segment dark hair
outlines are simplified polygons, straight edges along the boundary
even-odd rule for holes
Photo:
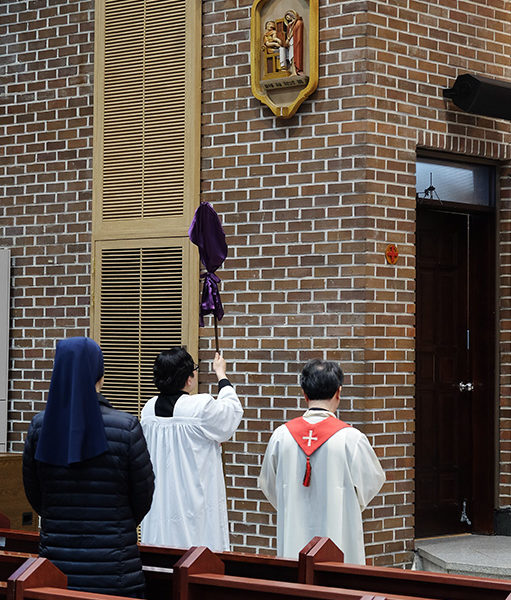
[[[332,398],[337,390],[343,384],[344,376],[342,369],[336,362],[317,359],[313,359],[308,362],[302,371],[300,378],[300,384],[304,392],[307,396],[309,400],[326,400]]]
[[[194,371],[194,360],[184,347],[176,347],[161,352],[155,360],[153,368],[153,380],[155,385],[160,392],[166,395],[176,394],[183,388],[188,378]]]

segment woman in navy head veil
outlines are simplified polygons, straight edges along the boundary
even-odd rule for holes
[[[137,544],[136,528],[150,508],[154,487],[154,476],[145,440],[138,420],[130,414],[115,410],[100,393],[103,382],[103,356],[100,348],[91,338],[75,337],[58,342],[46,410],[33,418],[26,438],[23,460],[23,476],[26,495],[35,511],[41,516],[40,555],[49,559],[68,576],[68,586],[73,589],[143,598],[144,580]]]
[[[96,384],[103,379],[103,356],[100,347],[90,338],[75,337],[60,341],[57,345],[49,393],[35,456],[36,460],[55,465],[68,465],[88,459],[106,452],[108,448],[105,431],[97,396]]]

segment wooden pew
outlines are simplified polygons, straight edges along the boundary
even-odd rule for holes
[[[225,567],[225,572],[229,575],[241,577],[255,577],[286,582],[298,582],[298,561],[268,556],[240,553],[220,552],[215,555],[222,561]],[[146,580],[146,599],[151,600],[159,600],[172,591],[173,583],[173,569],[180,558],[186,553],[188,549],[183,549],[145,545],[141,544],[139,548]]]
[[[174,568],[173,600],[237,600],[241,598],[248,600],[387,600],[388,596],[381,594],[376,595],[358,591],[330,588],[313,585],[225,575],[225,568],[223,562],[213,553],[205,547],[194,547],[187,551],[185,555],[179,559]]]
[[[49,560],[42,558],[29,558],[10,576],[7,582],[7,600],[133,600],[126,597],[71,590],[67,589],[67,577]]]
[[[28,554],[38,554],[39,550],[39,534],[36,532],[30,532],[19,530],[13,530],[6,528],[0,528],[0,550],[19,552],[24,552]]]
[[[198,562],[192,552],[192,559],[188,558],[192,551],[188,551],[176,564],[176,580],[177,584],[174,588],[174,598],[181,600],[181,594],[185,594],[184,598],[190,598],[191,591],[183,586],[183,579],[178,577],[179,563],[185,564],[181,573],[199,571],[198,580],[189,580],[195,587],[195,591],[201,599],[221,597],[226,599],[239,597],[240,593],[256,600],[266,600],[268,596],[274,600],[295,599],[314,600],[322,598],[326,600],[385,600],[386,596],[348,590],[338,590],[319,586],[223,575],[224,566],[221,560],[206,548],[202,548]],[[5,552],[0,555],[0,564],[4,563],[4,574],[15,570],[7,579],[7,585],[0,586],[0,598],[11,600],[115,600],[122,600],[117,596],[107,596],[85,592],[77,592],[67,589],[67,577],[47,559],[36,557],[27,558],[21,553],[10,554]],[[162,597],[171,599],[170,589]],[[213,569],[209,566],[213,559]]]
[[[7,582],[7,600],[133,600],[126,597],[106,595],[94,593],[77,591],[67,589],[67,577],[47,559],[41,558],[31,558],[26,561],[17,571],[10,576]]]
[[[425,596],[438,600],[511,600],[511,581],[381,567],[342,564],[343,558],[342,552],[327,538],[316,537],[301,551],[299,561],[259,555],[227,552],[216,553],[225,565],[225,574],[242,577],[252,577],[287,582],[297,582],[324,586],[360,589],[375,592],[383,590],[389,593],[411,596]],[[172,570],[177,561],[186,553],[184,549],[139,545],[146,580],[148,600],[158,600],[172,591]],[[38,537],[36,533],[0,529],[0,550],[3,535],[6,549],[38,553]]]
[[[336,587],[359,588],[369,591],[384,591],[388,594],[402,594],[410,596],[424,596],[440,600],[511,600],[511,581],[420,571],[414,571],[385,567],[361,566],[343,563],[343,554],[329,538],[316,537],[303,549],[299,556],[299,571],[298,580],[305,583]]]
[[[215,554],[224,564],[226,574],[233,576],[250,577],[288,582],[295,582],[340,588],[356,589],[408,596],[424,596],[438,600],[511,600],[511,581],[381,567],[362,566],[343,563],[343,554],[329,538],[315,537],[301,552],[298,561],[257,555],[225,552]],[[172,586],[172,573],[158,572],[158,567],[172,569],[185,551],[181,549],[147,546],[141,545],[140,548],[144,569],[154,568],[153,572],[145,571],[148,590],[147,596],[149,600],[161,598],[165,590]]]
[[[23,553],[15,553],[0,551],[0,582],[6,582],[11,575],[22,565],[26,562],[29,557]]]
[[[19,568],[29,560],[32,561],[36,558],[28,559],[27,555],[19,553],[11,553],[0,551],[0,600],[6,598],[7,592],[7,581]]]
[[[251,576],[255,570],[260,573],[262,578],[293,582],[298,582],[298,564],[297,560],[245,553],[235,552],[215,552],[225,565],[226,572],[230,575],[241,576]],[[179,559],[186,553],[187,549],[139,544],[140,553],[144,567],[171,569]]]
[[[225,565],[227,574],[239,576],[249,576],[255,571],[259,573],[261,578],[292,582],[298,581],[298,561],[267,556],[239,553],[223,552],[217,554]],[[188,549],[144,545],[140,543],[139,548],[146,578],[147,591],[146,595],[149,600],[160,598],[166,593],[170,593],[172,585],[172,569],[175,564],[185,553]],[[37,555],[39,551],[39,537],[37,533],[4,529],[0,529],[0,550],[23,552]]]
[[[7,569],[7,561],[14,571],[7,579],[7,586],[0,586],[0,597],[14,600],[125,600],[119,596],[108,596],[85,592],[79,592],[67,589],[67,577],[47,559],[32,557],[28,559],[20,553],[11,555],[4,553],[0,558],[0,564],[4,563]],[[232,598],[237,597],[238,591],[246,592],[255,599],[266,600],[268,593],[276,600],[280,598],[293,599],[303,598],[304,600],[325,598],[325,600],[385,600],[384,596],[361,594],[350,591],[345,592],[328,590],[326,597],[319,586],[313,586],[263,580],[256,580],[240,577],[228,577],[228,581],[222,580],[218,582],[212,573],[215,588],[219,589],[222,598],[226,597],[226,590]],[[211,552],[204,547],[204,552],[223,568],[222,562]],[[200,584],[206,584],[207,590],[211,588],[208,579],[210,568],[205,581],[201,580]],[[198,597],[206,599],[211,595],[204,596],[202,586]],[[195,564],[188,568],[185,562],[185,569],[193,571]],[[185,592],[186,598],[190,598],[188,587]],[[171,594],[167,592],[165,597],[171,600]],[[14,557],[18,560],[8,560]],[[180,591],[177,598],[181,598]]]
[[[22,600],[25,596],[25,591],[29,588],[35,588],[43,586],[51,588],[67,588],[67,577],[54,565],[49,560],[37,557],[28,558],[7,580],[7,593],[9,600]]]

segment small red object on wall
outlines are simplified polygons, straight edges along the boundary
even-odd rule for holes
[[[392,244],[389,244],[386,249],[385,254],[386,259],[388,263],[393,265],[396,264],[398,259],[399,253],[396,245]]]

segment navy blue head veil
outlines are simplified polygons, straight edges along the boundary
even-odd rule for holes
[[[108,448],[104,425],[94,384],[102,377],[104,368],[102,350],[92,339],[84,337],[74,337],[60,341],[57,345],[52,376],[44,418],[35,456],[36,460],[55,465],[67,465],[89,459],[105,452]]]

